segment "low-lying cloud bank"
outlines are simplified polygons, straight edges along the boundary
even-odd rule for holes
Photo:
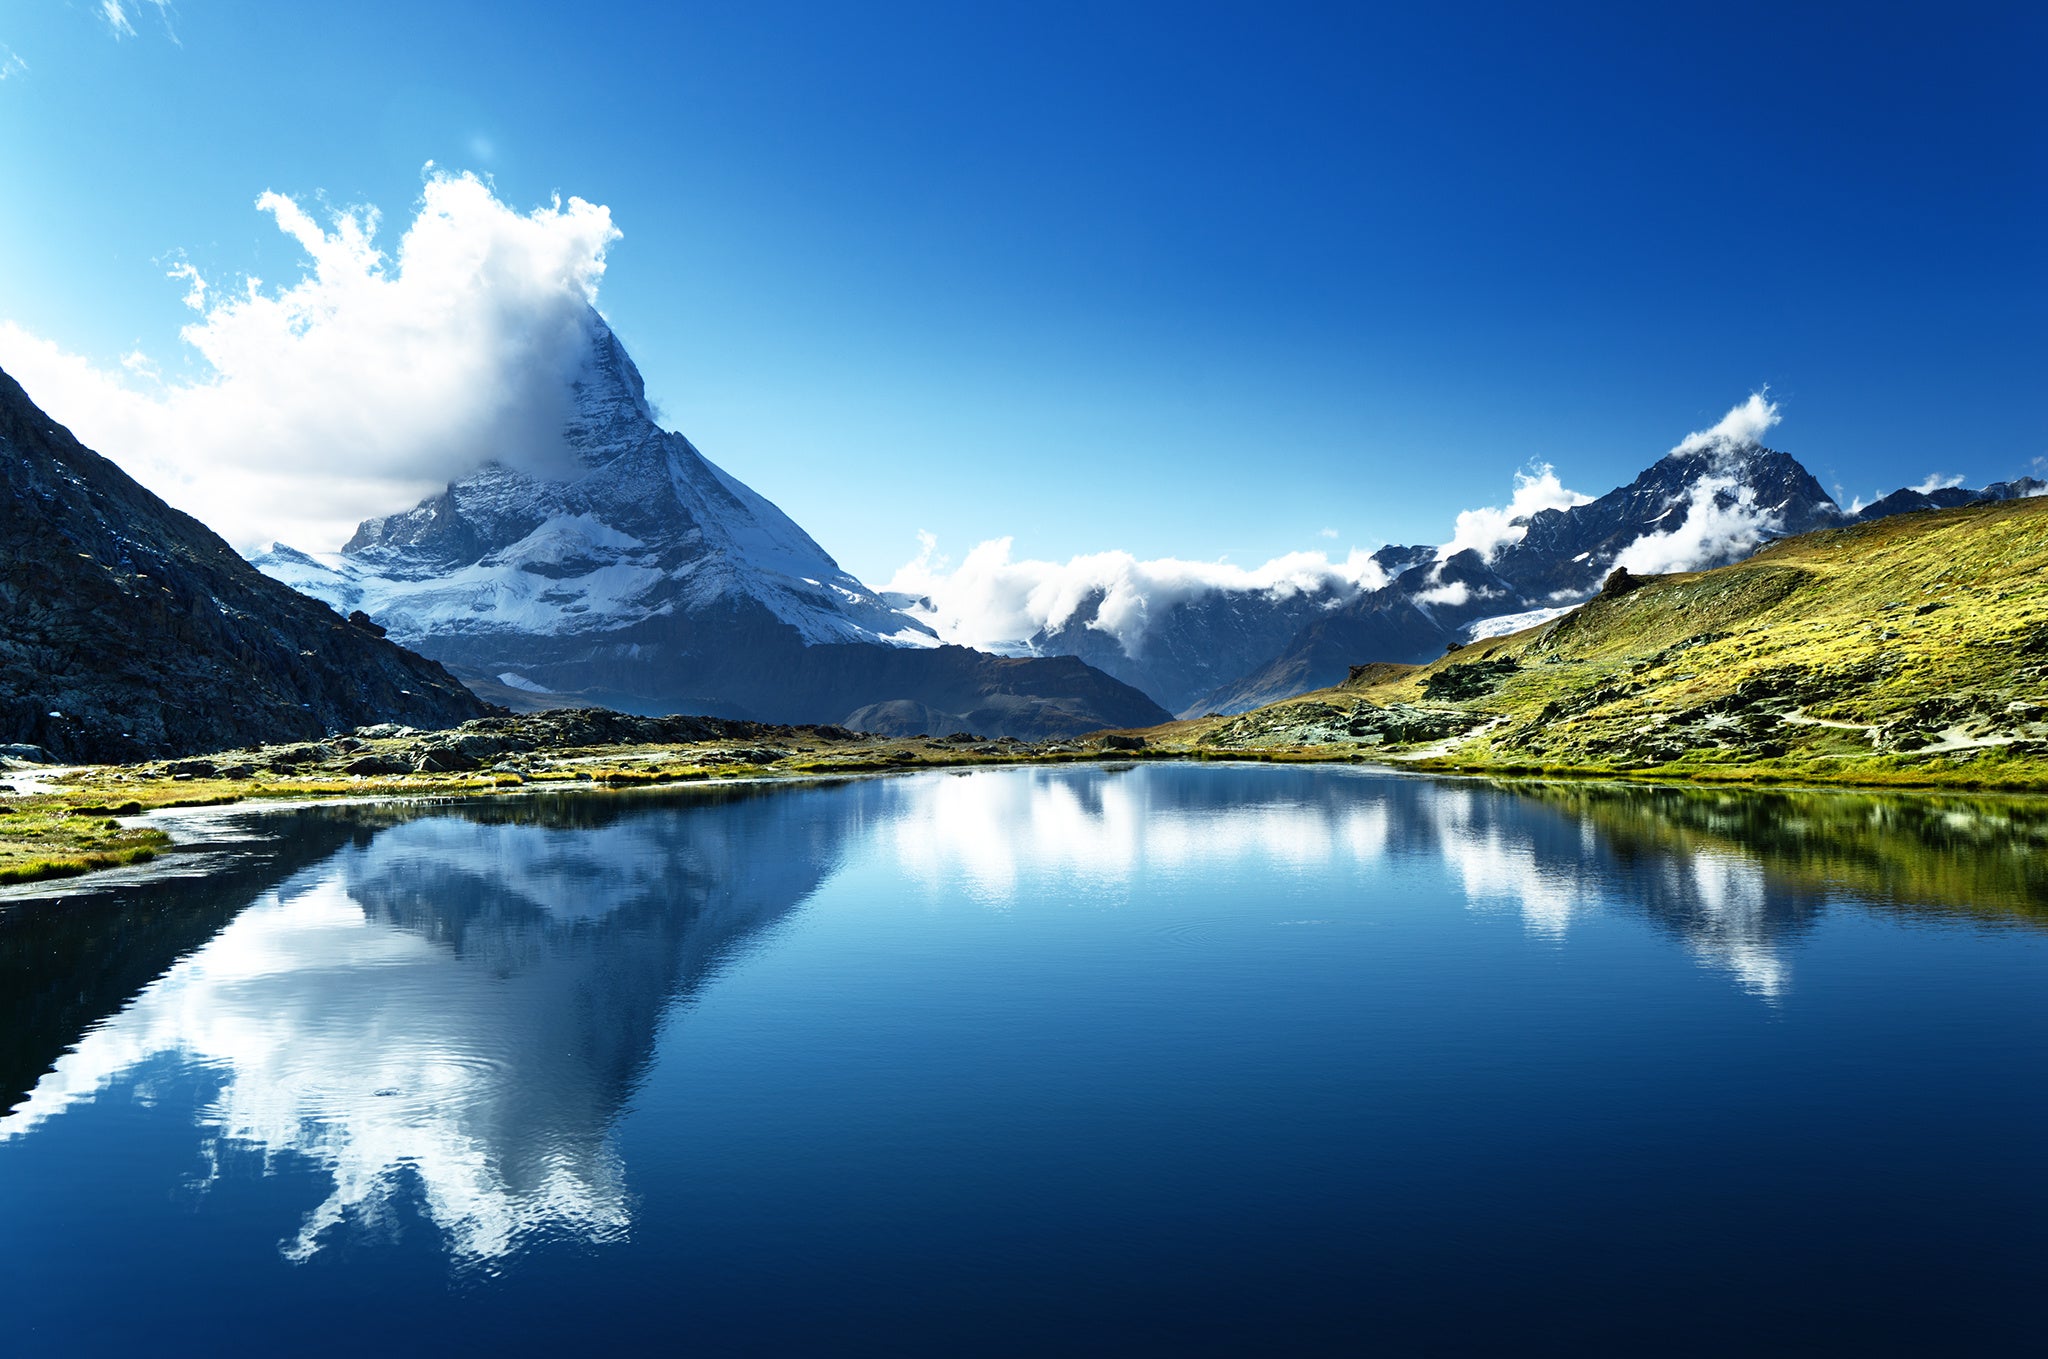
[[[560,436],[572,381],[586,356],[588,318],[616,231],[607,208],[572,197],[521,213],[501,202],[483,180],[430,169],[417,213],[390,258],[374,244],[380,217],[373,207],[336,212],[325,227],[289,196],[266,192],[255,204],[305,251],[309,267],[297,283],[269,290],[255,278],[230,291],[217,287],[186,262],[168,270],[199,317],[178,336],[204,366],[193,379],[164,379],[149,355],[131,352],[117,369],[100,366],[10,322],[0,322],[0,363],[48,413],[153,490],[245,549],[279,538],[316,551],[337,547],[364,517],[391,513],[493,458],[540,472],[567,467]]]
[[[1019,652],[1034,633],[1068,624],[1085,602],[1098,593],[1104,598],[1091,625],[1114,636],[1129,654],[1136,654],[1152,618],[1183,601],[1216,591],[1281,598],[1324,590],[1346,597],[1384,585],[1385,573],[1367,553],[1355,550],[1340,561],[1322,552],[1295,552],[1253,568],[1169,558],[1141,561],[1130,553],[1117,551],[1075,557],[1064,563],[1011,559],[1011,537],[981,542],[955,566],[938,553],[936,535],[920,532],[921,553],[898,570],[885,589],[914,599],[908,611],[935,627],[943,641],[997,651]]]

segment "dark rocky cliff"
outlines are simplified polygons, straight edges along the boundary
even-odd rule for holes
[[[488,708],[439,665],[349,622],[326,605],[265,577],[198,521],[172,508],[43,414],[14,380],[0,371],[0,693],[0,744],[31,743],[66,761],[119,761],[218,750],[251,742],[303,739],[379,721],[443,727],[484,714]]]

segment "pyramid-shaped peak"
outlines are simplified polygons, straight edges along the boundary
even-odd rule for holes
[[[660,433],[645,394],[645,383],[636,365],[604,318],[592,307],[585,320],[588,342],[582,363],[571,383],[571,408],[564,432],[566,441],[580,460],[588,464],[604,461],[619,448]]]

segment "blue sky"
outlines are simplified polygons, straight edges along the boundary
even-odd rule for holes
[[[426,163],[487,175],[502,202],[523,212],[559,193],[607,206],[618,229],[599,296],[671,424],[790,513],[859,576],[885,580],[928,529],[950,553],[1010,534],[1020,554],[1054,558],[1107,549],[1252,563],[1289,551],[1446,539],[1458,509],[1507,502],[1516,469],[1547,461],[1570,488],[1605,491],[1767,383],[1784,416],[1771,439],[1852,495],[1954,473],[1978,482],[2027,473],[2047,451],[2048,22],[2035,7],[1058,5],[271,5],[124,0],[125,35],[96,4],[50,2],[0,10],[0,319],[104,366],[139,347],[175,376],[188,312],[166,265],[186,258],[220,290],[243,274],[288,283],[304,257],[253,202],[273,190],[308,206],[378,205],[387,242],[410,221]]]

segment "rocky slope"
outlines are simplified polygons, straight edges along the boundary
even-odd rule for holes
[[[1465,647],[1423,666],[1373,665],[1331,688],[1238,716],[1178,724],[1153,738],[1171,748],[1394,751],[1478,769],[1644,770],[1696,778],[1749,777],[2048,786],[2048,500],[2036,496],[1891,517],[1778,542],[1744,562],[1701,573],[1614,577],[1596,598],[1554,621]]]
[[[786,722],[865,722],[881,729],[956,730],[1034,738],[1153,720],[1166,714],[1142,693],[1070,659],[1012,661],[959,647],[941,647],[929,628],[894,609],[849,574],[779,509],[703,457],[688,440],[657,425],[632,360],[594,311],[588,319],[591,347],[565,436],[576,470],[552,480],[489,464],[409,511],[364,523],[339,554],[321,559],[280,545],[255,560],[264,571],[343,610],[361,609],[405,643],[441,661],[495,700],[528,707],[594,702],[637,713],[690,712]]]
[[[125,761],[281,739],[306,739],[380,720],[441,727],[481,715],[487,708],[442,668],[258,572],[202,524],[165,504],[48,418],[13,380],[0,372],[0,459],[6,490],[0,501],[0,745],[29,744],[62,761]]]

